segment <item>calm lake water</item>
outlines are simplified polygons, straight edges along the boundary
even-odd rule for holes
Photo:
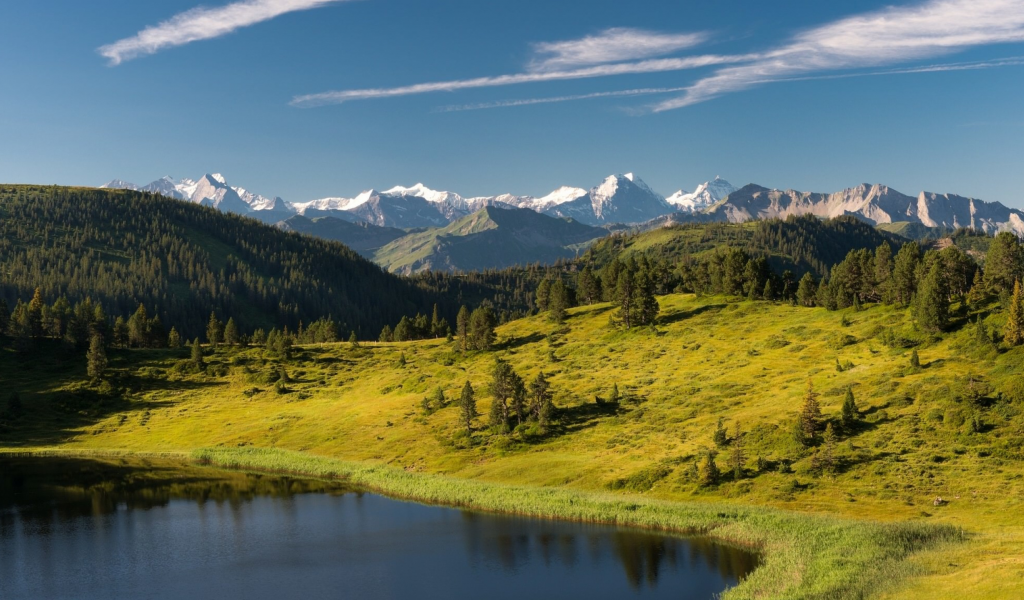
[[[490,515],[403,502],[326,483],[285,477],[247,474],[159,461],[103,461],[54,458],[0,459],[0,599],[24,598],[264,598],[443,599],[640,598],[709,599],[757,566],[753,554],[700,539],[670,537],[620,528]]]

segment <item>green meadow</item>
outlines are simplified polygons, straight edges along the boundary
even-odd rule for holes
[[[0,447],[8,451],[181,453],[195,462],[339,478],[394,496],[486,510],[617,523],[704,534],[760,550],[763,565],[726,597],[1009,598],[1024,591],[1024,470],[1021,466],[1024,347],[1008,350],[980,339],[973,318],[998,331],[1003,317],[982,311],[958,320],[951,332],[934,337],[918,331],[906,310],[874,305],[838,311],[718,297],[662,296],[657,327],[625,331],[608,325],[615,308],[608,304],[572,309],[564,326],[537,315],[500,326],[495,351],[460,353],[456,341],[435,340],[387,344],[345,343],[297,347],[289,360],[274,359],[261,348],[207,348],[205,373],[188,370],[188,350],[110,351],[110,375],[99,385],[88,384],[84,359],[56,352],[22,356],[3,350],[4,381],[21,397],[24,413],[0,426]],[[506,436],[488,431],[484,415],[467,434],[454,401],[467,380],[475,387],[479,414],[488,415],[487,387],[496,354],[528,381],[543,370],[552,385],[556,413],[548,427],[521,427]],[[810,384],[819,396],[823,414],[836,423],[847,391],[852,389],[861,419],[837,432],[833,468],[824,470],[791,432]],[[732,439],[738,425],[744,458],[740,476],[735,478],[726,446],[717,456],[722,475],[717,485],[701,485],[695,465],[712,441],[720,419]],[[422,402],[441,388],[450,403],[426,411]]]

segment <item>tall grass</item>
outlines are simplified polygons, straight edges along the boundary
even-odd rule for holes
[[[433,504],[536,517],[623,525],[690,534],[699,534],[757,550],[762,555],[761,565],[737,586],[723,593],[724,600],[763,598],[861,598],[914,573],[906,558],[916,551],[941,543],[962,540],[963,534],[955,527],[912,523],[876,523],[786,512],[772,509],[717,504],[669,502],[555,488],[532,488],[414,473],[383,466],[355,463],[281,450],[244,448],[240,449],[198,449],[190,454],[192,461],[220,467],[295,474],[323,478],[342,479],[354,485],[391,496]]]

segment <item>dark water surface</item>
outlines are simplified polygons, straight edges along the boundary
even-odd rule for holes
[[[161,461],[105,461],[57,458],[0,458],[0,599],[41,598],[245,598],[459,599],[638,598],[708,599],[732,585],[757,565],[754,555],[695,538],[677,538],[621,528],[491,515],[398,501],[328,483],[284,477],[238,473]]]

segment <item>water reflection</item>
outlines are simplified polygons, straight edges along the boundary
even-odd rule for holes
[[[0,458],[0,598],[223,597],[479,598],[484,589],[488,598],[624,597],[711,598],[757,566],[755,556],[699,538],[678,538],[612,527],[491,515],[406,503],[352,490],[339,483],[225,471],[162,460],[92,460],[69,458]]]

